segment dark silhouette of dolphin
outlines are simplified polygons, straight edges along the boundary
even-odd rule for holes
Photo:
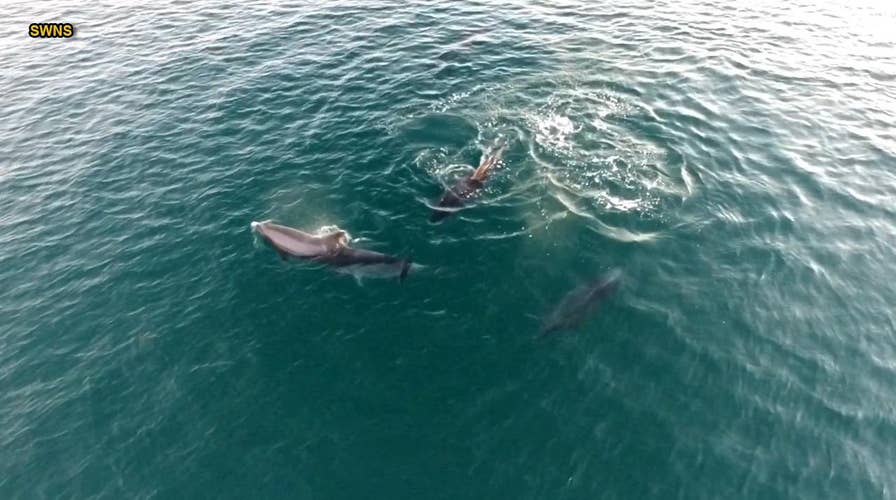
[[[482,159],[480,165],[470,174],[459,179],[452,188],[446,190],[433,211],[430,218],[430,222],[438,222],[451,215],[463,206],[465,201],[473,197],[484,184],[491,168],[499,162],[507,144],[503,144]]]
[[[551,313],[546,316],[541,327],[539,337],[551,334],[556,332],[578,328],[596,311],[600,304],[618,290],[621,282],[622,273],[617,268],[610,272],[569,292],[554,308]]]
[[[346,231],[338,230],[322,235],[315,235],[296,229],[276,224],[270,221],[252,222],[252,230],[259,235],[275,249],[283,260],[294,258],[323,263],[348,272],[356,270],[363,275],[371,274],[397,276],[403,282],[411,266],[410,259],[392,256],[373,251],[349,247]]]

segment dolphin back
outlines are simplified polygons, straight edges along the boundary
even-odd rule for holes
[[[310,234],[300,230],[276,224],[268,221],[250,223],[251,229],[272,246],[280,254],[281,258],[295,257],[325,264],[357,276],[374,276],[378,277],[397,276],[401,282],[406,278],[412,266],[410,258],[399,257],[365,249],[353,248],[347,245],[348,238],[344,231],[338,230],[322,235]]]
[[[430,222],[438,222],[447,217],[451,216],[465,205],[466,201],[474,196],[476,191],[483,186],[483,183],[473,178],[471,174],[458,180],[452,188],[446,189],[433,211],[430,218]]]
[[[621,284],[622,276],[622,271],[618,269],[614,269],[603,276],[599,278],[590,286],[593,294],[593,300],[601,300],[608,297],[617,291]]]
[[[279,252],[282,256],[287,255],[300,258],[313,258],[333,252],[339,248],[337,239],[334,235],[316,236],[300,230],[276,224],[270,221],[254,222],[251,225],[252,230],[259,235]]]
[[[594,313],[602,302],[613,295],[621,285],[622,275],[620,269],[614,269],[608,273],[596,279],[569,292],[543,321],[539,336],[543,336],[555,332],[578,328]]]
[[[402,283],[413,265],[409,258],[399,257],[369,250],[345,247],[336,253],[319,257],[313,260],[339,268],[350,268],[359,275],[397,276]]]

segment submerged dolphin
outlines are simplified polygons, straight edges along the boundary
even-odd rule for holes
[[[599,305],[619,288],[622,274],[617,268],[605,275],[579,287],[569,292],[543,321],[539,336],[543,336],[560,331],[578,328],[591,315],[595,312]]]
[[[268,221],[251,223],[251,228],[273,247],[284,260],[295,258],[323,263],[334,267],[341,271],[363,276],[398,276],[402,282],[405,278],[411,266],[410,259],[392,256],[368,250],[353,248],[348,246],[348,237],[345,231],[339,230],[321,235],[316,235]]]
[[[484,185],[490,169],[500,161],[501,156],[506,148],[506,144],[499,147],[492,153],[484,157],[479,166],[470,174],[458,180],[452,188],[446,190],[433,211],[430,218],[430,222],[438,222],[451,215],[464,205],[465,200],[472,198],[478,190]]]

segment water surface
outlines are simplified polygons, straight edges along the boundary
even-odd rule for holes
[[[0,38],[0,496],[4,498],[545,498],[890,498],[896,494],[896,269],[896,9],[888,2],[553,2],[376,2],[78,4],[55,1],[10,8]],[[336,224],[377,251],[407,254],[426,267],[401,285],[392,280],[355,280],[318,267],[284,263],[250,236],[249,222],[267,219],[310,230]],[[615,266],[625,272],[623,289],[577,332],[536,343],[538,320],[569,290]],[[428,206],[498,138],[509,139],[509,150],[478,201],[441,225],[430,224]],[[72,40],[29,40],[26,26],[37,21],[72,22],[78,35]]]

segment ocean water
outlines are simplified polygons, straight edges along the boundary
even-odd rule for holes
[[[54,2],[8,4],[0,38],[0,498],[296,498],[301,499],[896,498],[896,5],[887,1],[588,1]],[[251,235],[249,222],[267,219],[312,231],[325,226],[343,227],[363,247],[412,257],[420,266],[405,280],[356,280],[324,268],[283,261]],[[577,331],[535,341],[540,319],[570,290],[615,267],[625,275],[620,291]],[[478,199],[441,225],[428,223],[429,205],[498,139],[510,148]],[[31,22],[71,22],[77,31],[73,40],[27,38]]]

